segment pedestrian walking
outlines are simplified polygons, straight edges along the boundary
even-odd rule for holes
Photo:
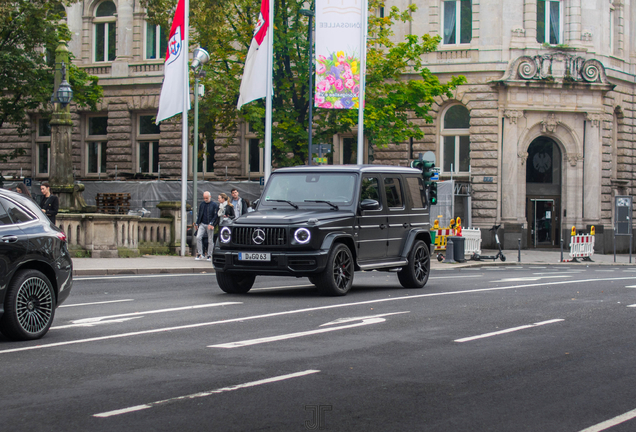
[[[197,245],[197,253],[196,260],[200,260],[204,259],[203,250],[203,238],[207,235],[208,241],[207,260],[211,262],[211,258],[214,245],[214,232],[218,219],[218,204],[211,200],[211,195],[209,191],[205,191],[203,194],[203,201],[199,206],[197,219],[194,227],[197,233],[196,235]]]
[[[247,213],[248,206],[246,200],[242,199],[239,195],[238,189],[234,188],[231,191],[231,197],[232,195],[231,204],[233,205],[235,213],[235,219]]]
[[[41,185],[41,191],[44,196],[44,199],[41,204],[42,211],[47,215],[54,225],[56,221],[56,216],[58,212],[59,208],[59,200],[57,196],[51,194],[50,188],[50,184],[47,182],[43,182]]]
[[[32,196],[26,185],[23,183],[18,183],[16,187],[16,190],[17,192],[27,196],[30,198],[32,198]]]
[[[219,207],[218,214],[219,218],[219,222],[229,219],[235,219],[235,211],[233,206],[228,197],[226,193],[221,193],[218,197]]]

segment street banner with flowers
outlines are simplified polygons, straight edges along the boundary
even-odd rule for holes
[[[359,105],[360,88],[361,58],[361,32],[363,0],[316,0],[316,68],[315,107],[333,109],[357,109]]]

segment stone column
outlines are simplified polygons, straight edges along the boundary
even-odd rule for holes
[[[536,42],[537,28],[537,24],[536,20],[537,16],[537,0],[524,0],[524,27],[527,39],[529,43]]]
[[[524,205],[523,204],[524,196],[519,188],[520,172],[521,170],[525,181],[525,171],[521,169],[525,167],[525,161],[527,154],[523,157],[519,154],[518,146],[520,122],[524,120],[524,115],[523,111],[517,110],[504,110],[504,127],[502,163],[502,218],[504,222],[521,223],[525,216],[523,212]]]
[[[111,75],[114,77],[127,77],[129,74],[128,66],[132,60],[133,38],[133,8],[130,0],[122,1],[118,1],[117,14],[117,55],[115,60],[113,61]]]
[[[156,207],[160,210],[162,218],[168,218],[172,219],[169,248],[172,253],[179,253],[181,246],[182,239],[181,236],[181,201],[165,201],[159,203]],[[191,206],[187,204],[187,211],[191,211]],[[189,253],[187,250],[186,255]],[[185,238],[183,241],[187,241]]]
[[[601,130],[602,114],[598,113],[587,113],[585,127],[585,141],[584,168],[585,172],[584,177],[585,186],[583,198],[583,207],[584,211],[583,218],[583,224],[588,223],[594,225],[600,224],[601,207],[602,147],[602,132]]]

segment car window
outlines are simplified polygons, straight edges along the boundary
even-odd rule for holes
[[[265,198],[265,202],[275,200],[287,200],[298,203],[305,203],[305,200],[323,200],[335,203],[340,203],[349,204],[353,201],[356,182],[356,175],[348,173],[325,173],[321,174],[313,173],[284,173],[286,174],[273,175],[264,194]]]
[[[1,198],[0,199],[0,225],[8,225],[12,224],[11,218],[9,216],[3,204],[4,204],[5,201]]]
[[[3,209],[0,213],[0,217],[5,225],[13,223],[16,224],[26,222],[33,220],[33,217],[28,214],[14,203],[10,201],[0,197],[0,203]]]
[[[406,181],[408,193],[410,197],[413,204],[413,208],[425,208],[426,206],[425,189],[423,185],[422,177],[407,177]]]
[[[386,198],[387,202],[387,206],[390,208],[404,208],[403,201],[402,188],[400,178],[396,177],[388,177],[384,179],[384,181]]]
[[[374,177],[362,177],[361,185],[360,202],[366,199],[370,199],[378,201],[381,205],[380,189],[379,182],[378,178]]]

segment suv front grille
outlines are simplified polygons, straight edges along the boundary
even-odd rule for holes
[[[262,246],[283,246],[287,244],[287,234],[285,228],[274,228],[242,227],[235,227],[233,231],[233,243],[239,245]],[[264,232],[264,239],[262,243],[255,243],[253,239],[255,231],[259,229]]]

